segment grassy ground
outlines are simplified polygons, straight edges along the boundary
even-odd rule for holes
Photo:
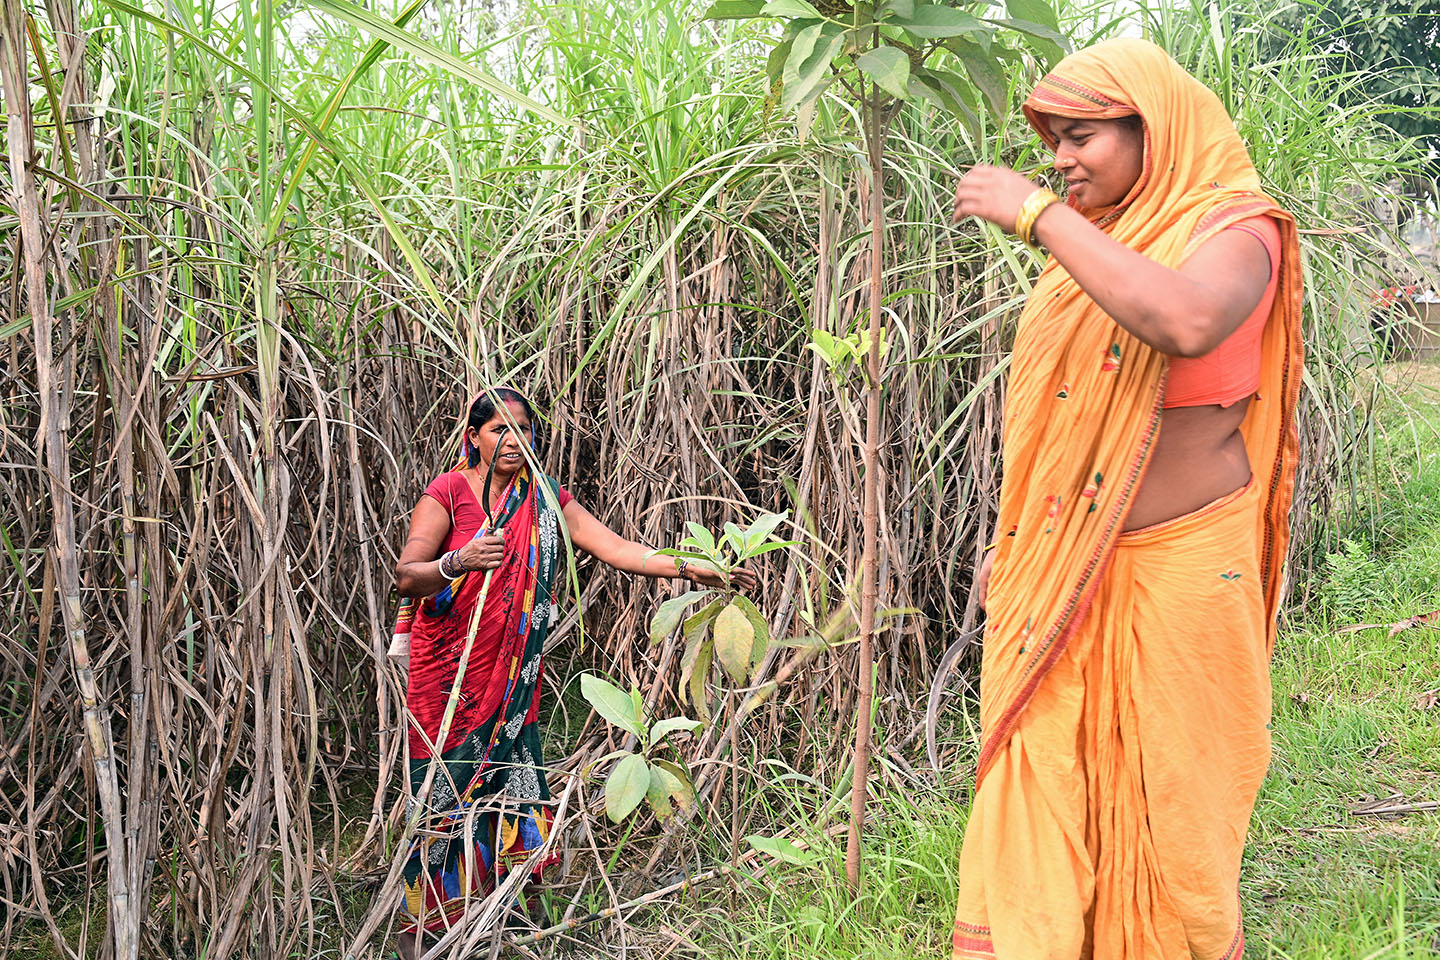
[[[1440,799],[1440,648],[1436,630],[1420,626],[1393,635],[1383,628],[1342,633],[1340,628],[1357,623],[1388,624],[1440,606],[1440,367],[1392,368],[1384,381],[1397,390],[1386,407],[1381,476],[1391,476],[1325,565],[1325,582],[1311,585],[1315,599],[1285,626],[1274,662],[1274,760],[1255,809],[1242,877],[1248,956],[1300,960],[1421,960],[1440,956],[1440,810],[1368,817],[1351,812],[1361,802],[1398,795],[1395,804]],[[718,903],[705,926],[704,953],[739,958],[884,958],[946,955],[955,892],[954,873],[967,810],[948,793],[901,788],[902,772],[893,769],[880,780],[877,816],[867,840],[865,893],[855,902],[846,893],[839,845],[823,843],[815,863],[776,867],[781,882],[759,888],[737,921],[726,920]]]

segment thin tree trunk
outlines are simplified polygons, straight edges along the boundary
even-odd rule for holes
[[[882,427],[882,379],[880,341],[883,275],[884,206],[883,201],[883,121],[879,87],[875,87],[867,116],[866,142],[871,169],[871,257],[869,347],[866,361],[867,383],[866,433],[864,450],[862,586],[858,652],[858,697],[851,800],[851,816],[846,852],[846,876],[852,892],[860,889],[861,850],[860,839],[865,813],[870,752],[873,691],[873,639],[878,591],[879,544],[878,539],[878,466]]]

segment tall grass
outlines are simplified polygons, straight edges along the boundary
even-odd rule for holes
[[[450,459],[458,410],[479,383],[504,381],[532,393],[549,412],[545,461],[589,508],[631,538],[667,545],[691,518],[713,525],[763,510],[792,509],[807,547],[767,561],[764,607],[777,634],[795,633],[845,599],[859,563],[858,377],[835,380],[805,347],[812,327],[845,335],[861,317],[867,181],[844,104],[827,101],[808,141],[771,113],[757,78],[766,38],[704,23],[692,4],[586,2],[530,7],[494,22],[444,6],[388,11],[417,42],[373,47],[382,26],[344,6],[111,2],[82,7],[54,0],[35,22],[6,6],[7,198],[0,309],[3,579],[0,792],[7,939],[69,955],[112,942],[121,955],[315,956],[365,934],[375,867],[391,854],[402,804],[402,680],[384,660],[393,561],[418,491]],[[878,647],[881,727],[907,731],[940,649],[975,617],[968,576],[992,520],[1006,341],[1033,260],[972,226],[945,227],[955,172],[980,158],[1031,166],[1042,159],[1023,129],[986,130],[983,138],[915,109],[897,120],[889,149],[890,433],[883,444],[881,604],[915,611],[890,621]],[[1195,10],[1167,22],[1171,47],[1209,80],[1229,69],[1228,95],[1266,176],[1309,228],[1311,356],[1305,412],[1304,532],[1315,541],[1342,480],[1360,476],[1371,422],[1350,400],[1356,356],[1343,331],[1362,308],[1367,239],[1351,232],[1365,199],[1407,156],[1306,70],[1306,56],[1241,69],[1208,47]],[[662,588],[584,565],[549,667],[560,710],[567,678],[587,668],[637,683],[660,712],[672,711],[677,650],[645,647],[643,623]],[[784,735],[788,722],[846,727],[854,709],[848,646],[803,671],[741,732],[736,757],[781,755],[798,769],[835,772],[844,758]],[[563,772],[605,751],[605,734],[557,711],[550,736],[572,750]],[[693,747],[703,793],[732,757],[726,731],[711,731]],[[608,864],[617,838],[595,825],[586,842]],[[579,125],[544,117],[525,98]],[[1034,78],[1017,62],[1015,90]]]

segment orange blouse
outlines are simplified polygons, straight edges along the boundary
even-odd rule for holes
[[[1264,244],[1271,266],[1269,280],[1259,304],[1249,317],[1213,351],[1200,357],[1170,357],[1168,377],[1165,390],[1164,408],[1212,405],[1229,406],[1254,394],[1259,387],[1261,337],[1273,305],[1277,287],[1280,238],[1278,226],[1271,216],[1258,216],[1240,222],[1229,228],[1252,234]]]

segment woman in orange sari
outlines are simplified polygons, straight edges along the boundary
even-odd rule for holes
[[[1248,155],[1220,101],[1151,42],[1129,39],[1106,42],[1066,58],[1040,82],[1023,107],[1068,185],[1065,203],[1012,170],[981,166],[968,171],[956,190],[955,217],[978,216],[1046,247],[1050,255],[1020,318],[1009,378],[997,539],[976,580],[987,615],[981,678],[982,743],[974,802],[962,849],[953,957],[1011,960],[1235,960],[1244,948],[1237,885],[1246,827],[1269,760],[1270,660],[1286,547],[1297,443],[1292,419],[1301,378],[1301,278],[1294,220],[1264,194]]]

